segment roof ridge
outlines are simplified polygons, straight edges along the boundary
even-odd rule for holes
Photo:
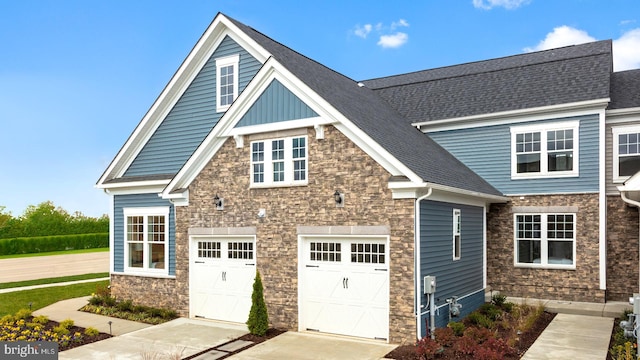
[[[469,67],[485,63],[494,63],[501,60],[512,59],[520,57],[527,57],[560,50],[565,50],[581,46],[598,44],[607,42],[611,44],[610,40],[601,40],[587,43],[570,45],[562,47],[520,54],[511,55],[497,58],[481,60],[458,64],[444,66],[388,76],[362,80],[363,83],[387,80],[400,77],[425,73],[434,72],[447,69]],[[589,54],[571,55],[558,58],[545,60],[543,59],[534,62],[522,64],[514,64],[489,70],[479,70],[455,74],[431,78],[426,80],[419,80],[403,82],[399,82],[395,84],[372,88],[375,90],[403,86],[430,81],[456,78],[480,74],[486,74],[516,68],[521,68],[535,65],[546,64],[578,58],[586,58],[600,55],[612,52],[610,51],[600,50]]]

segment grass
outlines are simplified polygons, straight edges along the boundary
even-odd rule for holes
[[[31,309],[35,311],[49,305],[62,300],[86,296],[90,295],[96,291],[96,287],[100,285],[104,287],[110,284],[108,280],[64,286],[55,286],[37,289],[29,290],[0,294],[0,317],[7,315],[16,313],[20,309],[24,308],[28,309],[30,301],[32,304]]]
[[[50,278],[31,280],[15,282],[0,283],[0,289],[4,289],[13,288],[36,285],[47,284],[60,283],[70,281],[92,279],[109,277],[109,272],[103,272],[101,273],[97,273],[78,275]]]
[[[20,258],[31,257],[43,256],[60,255],[65,255],[78,254],[100,252],[108,252],[110,248],[95,248],[91,249],[86,249],[70,250],[50,252],[33,253],[23,254],[4,255],[0,255],[0,259]]]

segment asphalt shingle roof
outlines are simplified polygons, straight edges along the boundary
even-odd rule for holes
[[[640,107],[640,69],[635,70],[630,70],[613,73],[611,79],[611,96],[612,100],[607,109],[616,109]]]
[[[411,170],[427,182],[438,184],[491,195],[502,195],[501,193],[430,138],[409,124],[403,116],[391,107],[372,90],[366,87],[360,87],[357,82],[342,75],[294,51],[259,32],[233,19],[229,18],[240,29],[269,52],[280,63],[380,145]]]
[[[609,80],[612,69],[611,40],[596,42],[500,58],[363,81],[366,86],[373,89],[412,123],[462,117],[599,99],[609,98]]]

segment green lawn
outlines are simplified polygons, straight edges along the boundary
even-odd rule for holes
[[[34,253],[23,254],[5,255],[0,255],[0,259],[18,258],[31,257],[43,256],[60,255],[81,254],[85,253],[102,252],[108,252],[110,248],[95,248],[91,249],[87,249],[73,250],[50,252]]]
[[[102,273],[97,273],[78,275],[50,278],[31,280],[15,282],[0,283],[0,289],[4,289],[20,287],[36,285],[47,284],[59,283],[71,281],[91,279],[110,277],[108,272],[104,272]]]
[[[19,310],[23,308],[29,309],[29,302],[33,303],[31,309],[35,311],[56,302],[62,300],[90,295],[95,292],[97,285],[108,286],[109,280],[64,286],[56,286],[15,292],[0,294],[0,317],[10,314],[14,314]]]

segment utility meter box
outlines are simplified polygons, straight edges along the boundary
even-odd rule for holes
[[[426,276],[423,278],[424,286],[424,294],[431,294],[435,293],[436,289],[436,277],[434,276]]]

